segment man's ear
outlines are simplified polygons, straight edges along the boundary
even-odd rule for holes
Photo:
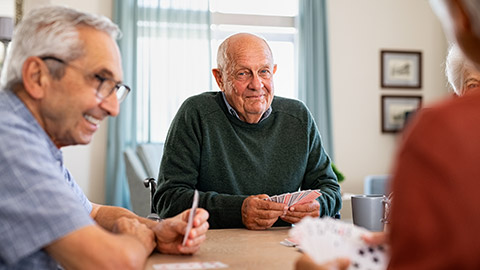
[[[224,91],[223,83],[224,84],[222,77],[222,72],[217,68],[214,69],[212,69],[212,72],[216,80],[217,84],[222,91]]]
[[[38,57],[28,57],[25,61],[22,67],[22,74],[23,84],[26,92],[34,99],[41,99],[45,95],[45,91],[46,87],[48,87],[50,82],[48,69],[44,62]]]

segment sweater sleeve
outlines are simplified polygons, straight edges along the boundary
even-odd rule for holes
[[[309,117],[309,134],[310,146],[304,180],[302,185],[302,189],[320,189],[322,194],[317,200],[320,202],[320,216],[333,216],[337,214],[341,208],[342,204],[340,189],[336,176],[331,167],[331,161],[328,155],[324,150],[321,139],[320,134],[312,117]]]
[[[174,216],[191,207],[194,190],[197,185],[201,163],[201,148],[203,137],[200,121],[202,110],[197,108],[197,104],[193,104],[194,102],[187,100],[179,110],[171,125],[166,141],[158,179],[158,188],[154,198],[154,203],[156,210],[160,217],[165,218]],[[247,196],[241,195],[222,194],[214,191],[203,192],[199,190],[199,207],[206,209],[210,214],[209,222],[211,228],[223,228],[244,227],[241,216],[241,208],[243,201]]]

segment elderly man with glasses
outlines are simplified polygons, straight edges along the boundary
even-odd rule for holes
[[[67,269],[143,269],[146,259],[155,248],[163,253],[188,254],[196,252],[203,241],[208,227],[208,212],[198,208],[185,245],[182,245],[190,209],[170,219],[159,222],[139,217],[124,208],[94,204],[88,200],[64,165],[60,148],[64,146],[89,143],[102,120],[109,116],[116,116],[119,112],[119,104],[130,93],[130,88],[122,83],[121,59],[115,39],[119,33],[118,27],[106,18],[84,13],[67,8],[50,6],[31,11],[17,27],[2,77],[4,81],[0,94],[0,229],[0,269],[57,269],[61,266]]]

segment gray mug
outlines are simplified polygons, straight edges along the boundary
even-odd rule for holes
[[[371,231],[383,231],[384,227],[383,219],[384,217],[384,201],[386,198],[386,196],[379,194],[377,195],[355,195],[351,197],[352,208],[353,222],[355,225],[363,227]]]

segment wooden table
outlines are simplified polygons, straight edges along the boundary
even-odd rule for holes
[[[172,263],[209,262],[219,261],[228,265],[228,269],[294,269],[294,264],[296,260],[301,254],[296,248],[283,246],[279,243],[287,237],[289,228],[282,228],[272,228],[268,230],[260,231],[255,231],[244,229],[225,229],[209,230],[207,233],[207,239],[196,254],[190,256],[170,255],[155,253],[148,259],[145,269],[154,270],[153,264]]]

